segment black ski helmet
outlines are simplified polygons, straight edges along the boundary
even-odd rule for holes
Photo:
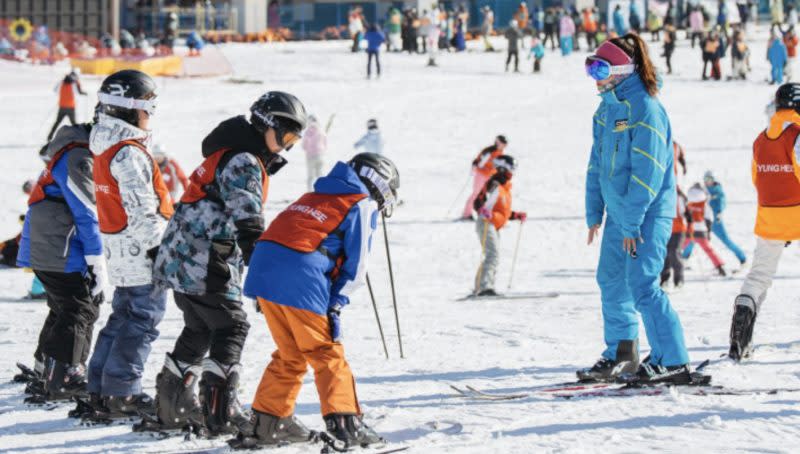
[[[800,109],[800,84],[796,83],[787,83],[780,86],[776,92],[775,99],[775,103],[776,109],[792,109],[796,110]]]
[[[276,130],[278,143],[283,147],[283,137],[285,132],[294,132],[299,135],[307,126],[307,114],[303,104],[294,95],[280,91],[270,91],[261,96],[250,108],[250,122],[261,134],[265,134],[270,127]]]
[[[389,216],[391,212],[391,206],[395,203],[397,191],[400,185],[399,177],[399,173],[394,163],[383,155],[365,152],[356,155],[349,161],[349,165],[353,168],[360,179],[367,188],[371,196],[378,204],[380,211],[389,210],[384,212]]]
[[[367,121],[367,129],[370,130],[378,129],[378,124],[376,119],[372,118]]]
[[[155,112],[156,102],[155,104],[157,86],[155,82],[149,75],[137,70],[121,70],[107,77],[102,83],[98,93],[98,104],[96,108],[96,113],[102,113],[122,120],[135,126],[138,125],[138,116],[135,110],[142,110],[153,116]]]
[[[493,161],[494,166],[499,172],[502,168],[512,173],[515,171],[517,163],[516,164],[516,159],[509,155],[504,154],[496,157]]]

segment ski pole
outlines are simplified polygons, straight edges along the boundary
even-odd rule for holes
[[[517,261],[518,252],[521,239],[522,231],[524,225],[524,221],[520,223],[512,261],[512,264],[509,279],[508,288],[510,291],[515,270],[515,266]]]
[[[462,196],[464,191],[467,187],[469,183],[473,176],[470,172],[467,179],[457,194],[454,200],[453,200],[446,213],[446,216],[449,217],[451,212],[453,208]]]
[[[387,345],[385,339],[381,321],[379,315],[375,298],[371,284],[371,282],[368,273],[366,276],[366,281],[373,307],[379,331],[383,347],[385,353],[386,359],[389,359],[389,355]]]
[[[399,345],[400,357],[404,358],[403,346],[402,341],[398,310],[393,273],[388,237],[385,214],[382,212],[381,214],[387,258],[390,281],[392,296]]]
[[[335,119],[336,114],[335,113],[330,116],[325,128],[325,133],[328,134],[333,123],[334,117]]]
[[[474,287],[473,296],[475,296],[479,293],[480,289],[480,279],[482,274],[485,255],[486,242],[488,233],[488,228],[489,224],[488,220],[484,220],[484,228],[481,240],[481,262],[479,266],[478,271],[475,278],[475,283]]]

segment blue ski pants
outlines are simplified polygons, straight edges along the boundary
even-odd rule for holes
[[[746,255],[737,244],[733,242],[729,236],[722,220],[718,220],[712,224],[712,233],[735,255],[740,262],[744,262],[746,259]],[[691,242],[685,249],[683,253],[683,258],[688,258],[691,256],[694,246],[694,242]]]
[[[601,290],[602,308],[606,349],[603,353],[604,358],[616,359],[617,346],[621,340],[638,340],[638,315],[641,314],[650,347],[650,364],[670,366],[682,365],[689,362],[682,328],[678,315],[673,309],[667,296],[659,286],[659,279],[664,263],[672,226],[672,218],[646,218],[640,229],[644,243],[637,243],[637,259],[631,257],[622,249],[624,235],[619,225],[608,216],[604,230],[597,274],[597,281]]]
[[[164,316],[166,304],[166,290],[152,285],[129,287],[116,287],[112,303],[112,312],[105,326],[99,333],[89,365],[88,391],[106,396],[130,396],[142,393],[141,379],[146,361],[151,349],[151,343],[158,337],[159,332],[156,328]]]

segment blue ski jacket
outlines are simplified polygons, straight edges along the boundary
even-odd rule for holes
[[[614,89],[601,94],[602,100],[594,116],[593,141],[586,180],[586,218],[588,227],[602,223],[604,212],[621,228],[625,238],[641,238],[640,229],[646,217],[675,217],[676,187],[671,129],[667,113],[657,98],[649,95],[638,75],[634,74],[624,80]]]
[[[727,201],[726,200],[726,196],[722,187],[720,183],[714,183],[714,184],[706,188],[710,195],[710,200],[709,204],[712,209],[713,213],[715,217],[722,213],[726,208]]]

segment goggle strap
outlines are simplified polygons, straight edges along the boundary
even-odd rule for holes
[[[384,206],[388,206],[394,203],[393,194],[387,182],[373,169],[370,167],[364,166],[359,170],[359,175],[369,180],[378,190],[384,198]]]
[[[635,71],[635,64],[627,64],[625,65],[610,66],[610,75],[617,75],[630,74]]]
[[[154,100],[143,100],[128,98],[122,96],[99,92],[98,94],[98,100],[101,104],[110,105],[123,108],[142,110],[151,113],[155,111],[156,104]]]

